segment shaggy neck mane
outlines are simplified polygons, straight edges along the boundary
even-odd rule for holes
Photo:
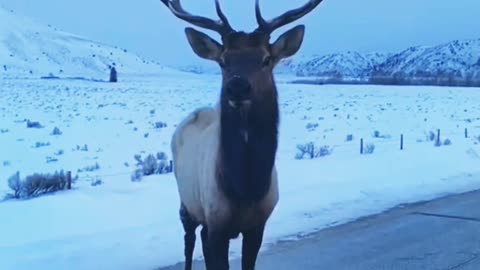
[[[247,206],[263,199],[269,190],[271,183],[271,178],[277,149],[279,113],[275,85],[269,95],[252,101],[252,103],[248,109],[235,109],[229,106],[227,101],[222,93],[221,104],[220,154],[219,165],[219,179],[221,187],[231,202],[239,206]]]

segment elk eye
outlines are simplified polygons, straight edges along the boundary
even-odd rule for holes
[[[271,56],[267,56],[263,61],[262,65],[263,67],[267,67],[271,65],[272,61],[272,57]]]

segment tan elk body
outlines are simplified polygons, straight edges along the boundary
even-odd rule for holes
[[[236,228],[241,231],[260,225],[265,221],[272,212],[278,200],[278,186],[275,166],[272,171],[272,182],[268,192],[262,200],[244,209],[240,209],[241,213],[236,212],[217,183],[218,163],[218,151],[211,151],[220,147],[219,135],[220,129],[220,108],[203,108],[194,112],[185,119],[177,128],[172,141],[172,149],[175,162],[175,174],[182,203],[195,220],[201,224],[216,224],[216,226],[225,226],[231,224],[234,219]],[[233,213],[237,217],[231,217]]]

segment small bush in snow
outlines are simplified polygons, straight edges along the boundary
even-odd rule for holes
[[[157,159],[152,155],[148,155],[143,162],[143,171],[145,176],[151,175],[155,174],[158,168],[158,166]]]
[[[131,180],[135,182],[141,181],[142,177],[157,174],[166,174],[172,172],[173,168],[171,166],[166,154],[161,152],[155,155],[151,154],[146,157],[146,158],[142,160],[140,155],[135,155],[134,158],[137,162],[137,169],[132,173]]]
[[[91,186],[99,186],[103,184],[103,181],[101,179],[97,178],[91,182]]]
[[[158,129],[164,128],[168,126],[167,125],[165,122],[156,122],[155,124],[155,128]]]
[[[316,153],[316,157],[321,157],[329,155],[332,153],[332,149],[328,146],[321,146]]]
[[[354,140],[354,136],[352,134],[348,134],[346,138],[346,141],[350,142],[348,141],[353,141]]]
[[[297,145],[297,149],[298,151],[295,157],[297,159],[312,159],[326,156],[332,154],[332,149],[328,146],[324,146],[318,147],[312,142],[308,142],[310,143]]]
[[[40,196],[45,194],[54,192],[66,189],[68,180],[66,174],[62,171],[51,174],[35,174],[28,176],[23,180],[20,179],[20,173],[18,172],[12,176],[8,180],[8,184],[10,188],[15,192],[8,197],[19,199],[26,199]]]
[[[314,131],[317,127],[318,129],[319,124],[317,123],[309,123],[306,125],[306,129],[309,131]]]
[[[162,152],[158,153],[157,152],[158,166],[157,173],[160,174],[165,174],[169,173],[173,171],[173,168],[171,168],[170,163],[168,159],[166,154]]]
[[[49,163],[58,162],[58,159],[54,157],[47,156],[46,158],[46,162]]]
[[[8,187],[14,191],[13,197],[15,198],[19,198],[21,197],[22,183],[20,179],[20,174],[18,171],[17,173],[11,176],[8,180]]]
[[[386,135],[379,133],[381,132],[377,130],[371,135],[375,138],[387,139],[391,137],[390,135]]]
[[[0,129],[0,133],[4,134],[5,133],[9,132],[9,130],[7,129]]]
[[[56,136],[61,135],[62,135],[62,133],[58,127],[55,127],[51,133],[51,135],[58,135]]]
[[[10,161],[3,161],[3,166],[5,167],[10,166]]]
[[[28,120],[27,123],[27,128],[43,128],[43,126],[38,122],[36,122]]]
[[[141,165],[143,162],[141,156],[142,155],[137,154],[135,156],[134,154],[134,158],[137,162],[137,165]]]
[[[364,150],[364,154],[373,154],[375,149],[375,145],[373,144],[366,144]]]
[[[435,141],[436,137],[436,136],[435,132],[431,131],[430,131],[427,139],[430,141]]]
[[[24,194],[27,198],[34,197],[38,196],[42,194],[54,192],[65,189],[67,184],[67,178],[63,171],[54,173],[53,175],[47,174],[34,174],[26,177],[23,183],[23,190]]]
[[[93,164],[95,165],[87,166],[81,169],[77,169],[77,172],[81,173],[82,172],[92,172],[100,169],[100,167],[98,163]]]
[[[86,144],[83,146],[77,145],[76,148],[77,151],[82,151],[86,152],[90,151],[88,149],[88,145]]]
[[[166,160],[168,159],[166,154],[163,152],[158,152],[156,156],[158,160]]]
[[[50,146],[50,143],[48,142],[36,142],[34,147],[37,148],[48,146]]]
[[[434,145],[435,147],[439,147],[443,145],[444,146],[448,146],[452,144],[451,140],[447,138],[447,140],[446,138],[443,142],[440,140],[436,140]]]
[[[296,159],[304,159],[306,155],[309,159],[313,159],[315,156],[315,146],[313,142],[310,142],[306,144],[301,144],[297,145],[297,149],[298,151],[296,155]]]
[[[132,174],[131,179],[132,182],[140,182],[142,179],[144,175],[143,173],[143,169],[141,168],[136,169]]]

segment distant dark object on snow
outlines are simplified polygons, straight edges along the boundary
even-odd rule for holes
[[[118,81],[117,76],[117,71],[115,67],[113,65],[110,69],[110,77],[109,82],[116,82]]]

